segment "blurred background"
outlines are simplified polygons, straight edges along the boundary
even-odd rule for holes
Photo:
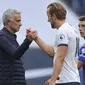
[[[47,21],[47,13],[46,15],[47,5],[50,4],[52,2],[58,2],[62,3],[65,7],[67,11],[67,17],[66,21],[70,23],[72,25],[78,29],[78,20],[79,16],[84,15],[85,15],[85,0],[0,0],[1,1],[0,4],[0,28],[2,28],[3,27],[2,22],[2,15],[5,10],[9,8],[13,8],[18,10],[21,11],[22,19],[22,24],[23,24],[20,30],[17,34],[17,39],[20,45],[22,43],[25,37],[26,31],[26,29],[30,28],[30,27],[35,29],[37,30],[39,35],[41,39],[45,41],[47,44],[52,45],[54,44],[54,39],[56,34],[56,30],[52,30],[51,26],[50,25]],[[45,81],[51,76],[52,72],[52,63],[53,63],[51,58],[48,57],[50,56],[48,56],[37,46],[35,42],[31,42],[33,43],[31,44],[29,49],[28,49],[24,55],[24,60],[23,64],[24,62],[25,73],[27,84],[28,85],[44,85]]]

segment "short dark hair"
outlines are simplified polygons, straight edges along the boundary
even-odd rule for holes
[[[80,16],[79,19],[79,21],[85,21],[85,16]]]

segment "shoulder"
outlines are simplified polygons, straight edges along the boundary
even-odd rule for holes
[[[0,40],[7,38],[7,35],[3,32],[5,31],[0,30]]]
[[[57,35],[56,33],[56,38],[63,39],[69,36],[68,35],[65,31],[58,31]]]
[[[6,35],[3,30],[0,30],[0,36],[5,36]]]

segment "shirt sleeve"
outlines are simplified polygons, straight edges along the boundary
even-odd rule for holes
[[[83,61],[81,62],[85,62],[85,46],[82,46],[80,49],[78,60]]]
[[[5,51],[6,52],[11,56],[8,56],[12,59],[16,59],[20,58],[23,54],[28,48],[32,41],[30,41],[27,39],[25,39],[23,43],[22,43],[20,47],[17,48],[17,47],[13,45],[9,39],[5,36],[4,35],[0,35],[0,47],[2,47]]]
[[[67,33],[63,32],[65,33],[61,32],[59,32],[56,37],[56,40],[57,46],[68,46],[69,39]]]

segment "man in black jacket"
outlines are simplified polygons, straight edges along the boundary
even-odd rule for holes
[[[25,76],[25,71],[23,67],[22,58],[22,56],[27,49],[28,49],[30,44],[31,44],[32,41],[29,36],[27,40],[27,37],[21,45],[20,47],[16,39],[16,34],[14,34],[18,31],[19,31],[20,28],[22,24],[21,23],[21,15],[19,14],[22,14],[18,11],[14,9],[9,9],[7,10],[3,13],[2,22],[3,20],[3,25],[4,25],[3,29],[0,30],[0,85],[26,85]]]

